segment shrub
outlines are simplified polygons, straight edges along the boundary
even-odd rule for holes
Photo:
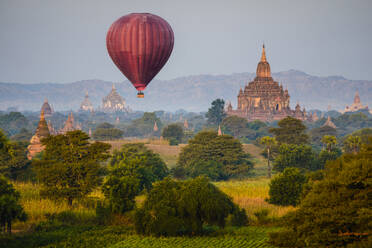
[[[180,125],[176,124],[170,124],[163,129],[162,134],[162,135],[164,138],[169,140],[171,146],[173,142],[173,144],[176,145],[181,142],[182,139],[184,135],[183,129]]]
[[[269,190],[269,198],[268,202],[277,205],[287,206],[289,205],[296,206],[299,202],[302,191],[303,186],[306,181],[306,177],[300,173],[299,169],[295,168],[286,168],[283,173],[280,174],[272,179],[269,185],[270,189]]]
[[[136,177],[122,176],[116,176],[115,174],[111,174],[108,179],[103,186],[102,190],[104,194],[106,199],[108,199],[111,211],[115,213],[124,213],[127,211],[132,210],[135,206],[135,197],[139,191],[139,181]]]
[[[218,189],[205,178],[201,177],[183,182],[177,182],[167,178],[161,182],[157,182],[149,193],[147,198],[142,208],[138,209],[135,216],[135,228],[138,233],[147,235],[164,236],[172,236],[184,234],[202,234],[204,223],[224,227],[226,217],[233,212],[235,206],[229,197]]]
[[[233,226],[237,226],[239,227],[248,225],[248,217],[245,210],[237,206],[234,211],[232,215],[231,222],[231,223]]]

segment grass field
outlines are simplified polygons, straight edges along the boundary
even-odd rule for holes
[[[222,230],[215,231],[213,235],[198,237],[180,237],[166,238],[142,237],[135,234],[128,218],[116,218],[109,226],[99,226],[96,222],[95,205],[88,199],[103,199],[103,195],[99,189],[93,192],[86,201],[75,202],[72,209],[64,202],[57,202],[39,197],[40,186],[36,184],[14,182],[15,187],[21,194],[21,202],[29,217],[26,223],[18,222],[13,225],[15,233],[12,237],[0,237],[0,247],[113,247],[117,248],[128,247],[175,247],[249,247],[272,247],[266,243],[267,233],[274,228],[264,225],[257,220],[254,213],[264,209],[269,209],[269,217],[279,217],[292,210],[292,207],[280,207],[269,204],[264,199],[268,197],[269,180],[263,177],[266,173],[266,165],[265,160],[260,154],[260,148],[251,144],[244,145],[244,150],[250,153],[255,163],[255,173],[257,177],[240,181],[215,182],[214,184],[233,199],[233,201],[246,210],[250,220],[250,227],[238,228],[228,227]],[[175,146],[169,146],[165,140],[124,140],[108,142],[112,145],[112,150],[119,149],[124,143],[142,142],[150,149],[161,156],[169,167],[175,166],[178,155],[183,145]],[[67,212],[66,222],[62,221],[59,225],[44,229],[39,227],[41,223],[47,223],[48,217]],[[136,199],[138,206],[144,201],[145,195],[141,195]],[[70,214],[75,224],[68,224]]]

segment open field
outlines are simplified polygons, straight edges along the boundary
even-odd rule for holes
[[[187,144],[182,144],[175,146],[170,146],[166,140],[162,140],[153,138],[154,139],[130,139],[110,141],[104,141],[112,145],[111,151],[120,149],[122,145],[130,143],[144,143],[146,147],[150,149],[154,152],[159,154],[166,164],[167,164],[168,168],[172,168],[176,165],[178,157],[182,147],[183,147]],[[261,177],[267,175],[267,169],[266,160],[261,154],[261,148],[255,145],[251,144],[243,144],[244,151],[252,155],[252,159],[254,163],[253,175]]]
[[[46,199],[42,199],[39,195],[40,188],[38,184],[14,182],[14,186],[21,194],[21,202],[29,217],[26,223],[16,222],[13,227],[15,235],[11,237],[0,237],[0,248],[5,247],[111,247],[119,248],[130,247],[175,247],[249,247],[273,247],[266,243],[268,237],[267,233],[277,228],[263,225],[254,216],[255,212],[265,209],[269,209],[269,217],[279,217],[292,210],[292,207],[280,207],[269,204],[264,199],[268,197],[269,180],[261,177],[267,173],[265,159],[260,155],[261,149],[253,144],[244,145],[244,150],[250,153],[255,163],[255,175],[259,177],[238,181],[215,182],[214,184],[233,199],[233,201],[246,210],[250,220],[249,227],[236,228],[228,227],[222,230],[215,230],[206,236],[198,237],[171,237],[167,238],[143,237],[135,234],[132,226],[131,215],[115,219],[105,226],[97,225],[97,219],[95,211],[95,201],[104,199],[100,189],[95,190],[86,200],[74,202],[72,209],[64,202],[58,202]],[[108,142],[113,145],[112,150],[119,149],[124,143],[142,142],[150,149],[161,156],[169,167],[175,166],[179,152],[184,145],[170,146],[163,140],[122,140]],[[48,224],[51,216],[59,216],[63,218],[56,224]],[[136,197],[137,207],[145,200],[145,195]]]

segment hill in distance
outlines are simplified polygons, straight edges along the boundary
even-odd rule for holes
[[[146,89],[144,99],[136,99],[136,90],[127,80],[120,83],[115,83],[117,90],[125,99],[128,105],[134,110],[143,110],[148,111],[161,110],[174,111],[180,109],[196,112],[205,111],[209,108],[212,101],[217,98],[222,98],[226,101],[231,101],[235,110],[238,90],[254,78],[255,73],[236,73],[229,75],[199,75],[183,77],[167,80],[154,80]],[[350,80],[340,76],[319,77],[309,75],[300,71],[290,70],[272,74],[274,80],[282,83],[284,88],[288,87],[292,108],[298,102],[308,110],[313,109],[326,110],[329,104],[332,109],[341,110],[352,103],[356,91],[359,91],[362,103],[372,106],[372,81],[360,80]],[[86,80],[77,82],[63,84],[55,83],[24,84],[20,83],[0,83],[0,109],[5,110],[10,107],[16,107],[19,111],[29,110],[33,111],[39,110],[46,97],[56,111],[71,110],[78,110],[87,90],[95,108],[101,106],[102,98],[110,92],[113,82],[98,80]]]

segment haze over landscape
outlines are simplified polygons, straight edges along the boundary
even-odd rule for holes
[[[372,212],[370,196],[372,189],[372,31],[372,0],[201,0],[180,1],[170,0],[0,0],[0,182],[0,248],[87,248],[181,248],[257,248],[372,247]]]

